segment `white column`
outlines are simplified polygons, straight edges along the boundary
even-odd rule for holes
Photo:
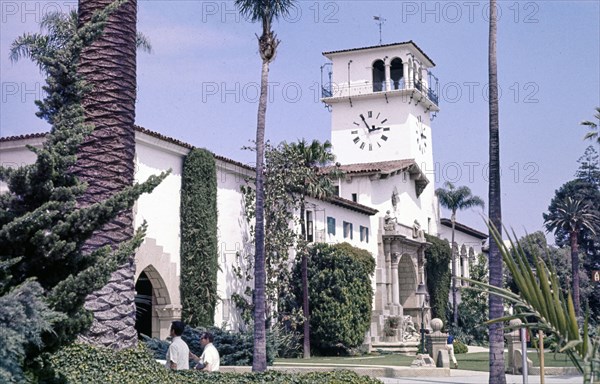
[[[392,256],[391,273],[392,271],[392,302],[394,306],[399,306],[399,281],[398,266],[400,258],[400,253],[393,253]]]
[[[387,279],[386,283],[387,293],[387,304],[389,305],[393,303],[392,290],[392,261],[391,261],[393,253],[397,252],[397,243],[395,239],[392,239],[390,248],[388,253],[386,253],[386,275]]]
[[[391,68],[390,64],[385,64],[385,91],[389,91],[392,89],[391,84]]]
[[[407,89],[411,88],[411,81],[409,73],[410,72],[409,67],[409,62],[407,61],[405,62],[403,62],[403,76],[405,85],[405,89]]]

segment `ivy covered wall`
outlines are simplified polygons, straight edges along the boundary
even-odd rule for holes
[[[443,320],[445,325],[447,321],[446,316],[446,310],[448,302],[451,280],[450,264],[451,260],[451,249],[447,240],[443,240],[426,234],[426,241],[433,244],[425,250],[426,264],[427,287],[430,297],[430,304],[432,312],[432,318],[439,318]]]
[[[180,223],[181,235],[181,264],[180,287],[183,321],[193,327],[212,326],[214,322],[215,309],[218,298],[217,293],[218,251],[217,236],[217,190],[216,167],[214,155],[205,149],[193,149],[184,160],[182,179]]]

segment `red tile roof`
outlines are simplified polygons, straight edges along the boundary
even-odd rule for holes
[[[364,47],[340,50],[324,52],[322,54],[325,56],[332,54],[342,53],[362,50],[373,49],[385,47],[399,46],[406,45],[412,45],[434,66],[436,65],[419,46],[411,40],[409,41],[372,46],[368,46]]]
[[[473,228],[467,226],[458,222],[455,222],[455,229],[459,231],[480,239],[483,240],[488,238],[488,235],[481,232]],[[439,222],[443,225],[451,228],[452,224],[451,225],[451,220],[446,218],[441,218]]]
[[[352,210],[369,215],[373,215],[379,211],[373,208],[336,196],[325,199],[333,204]],[[196,147],[190,144],[145,128],[136,125],[135,128],[136,131],[182,147],[190,150],[196,148]],[[0,142],[6,142],[30,139],[35,138],[44,138],[49,132],[42,132],[40,133],[27,134],[15,136],[0,137]],[[217,155],[213,153],[214,157],[219,160],[244,168],[244,169],[253,171],[256,169],[251,166],[231,159],[223,156]]]

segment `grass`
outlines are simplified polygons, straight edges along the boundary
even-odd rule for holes
[[[460,369],[463,369],[477,371],[489,371],[489,354],[485,351],[480,353],[476,353],[460,354],[456,355],[457,360]],[[544,352],[544,359],[545,367],[571,367],[573,364],[566,354],[555,354],[552,352]],[[539,355],[537,351],[529,350],[527,356],[532,362],[534,366],[539,367]],[[505,353],[505,360],[507,356]]]
[[[357,366],[361,365],[374,366],[410,366],[415,357],[395,354],[386,354],[382,355],[374,354],[361,356],[351,357],[321,357],[323,356],[312,357],[308,360],[300,359],[276,359],[275,365],[303,365],[318,366],[339,365],[348,365]],[[489,371],[489,355],[486,351],[477,353],[457,354],[456,356],[460,369],[479,371]],[[565,354],[555,354],[551,352],[545,352],[545,367],[569,367],[574,365]],[[534,366],[539,366],[539,356],[536,351],[530,350],[527,356],[533,363]]]
[[[410,356],[395,354],[385,354],[381,355],[375,354],[370,355],[356,356],[348,356],[342,357],[336,356],[330,357],[316,356],[312,357],[308,360],[300,359],[276,359],[274,364],[278,365],[293,364],[305,364],[313,366],[336,364],[335,365],[363,365],[402,366],[410,366],[411,362],[415,359],[415,356]]]

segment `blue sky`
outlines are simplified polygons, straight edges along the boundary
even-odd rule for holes
[[[432,125],[434,157],[437,167],[429,175],[438,187],[446,180],[469,187],[487,202],[488,110],[485,92],[487,83],[488,1],[368,1],[300,1],[292,15],[274,24],[274,28],[281,41],[279,52],[270,72],[272,99],[267,111],[267,138],[275,143],[303,138],[325,140],[330,138],[330,114],[319,100],[320,66],[327,62],[321,52],[379,44],[379,29],[372,16],[383,16],[382,39],[384,44],[412,40],[437,64],[434,73],[440,80],[440,110]],[[542,216],[557,188],[573,177],[579,158],[589,143],[581,141],[586,129],[579,126],[579,121],[592,119],[595,107],[600,105],[600,1],[499,1],[498,66],[501,92],[500,111],[503,217],[505,224],[521,234],[542,229]],[[255,34],[260,32],[260,26],[248,22],[237,15],[232,1],[150,1],[138,0],[138,29],[150,37],[154,50],[153,54],[138,53],[138,96],[136,121],[140,125],[242,162],[253,163],[253,154],[240,149],[252,140],[255,133],[260,65]],[[25,61],[13,65],[8,59],[9,44],[21,34],[38,30],[37,22],[43,13],[56,9],[69,10],[77,5],[72,1],[0,1],[0,80],[2,87],[0,110],[0,135],[6,136],[45,131],[48,125],[35,117],[34,99],[39,98],[43,80],[35,66]],[[482,230],[483,223],[477,211],[459,212],[458,220]]]

